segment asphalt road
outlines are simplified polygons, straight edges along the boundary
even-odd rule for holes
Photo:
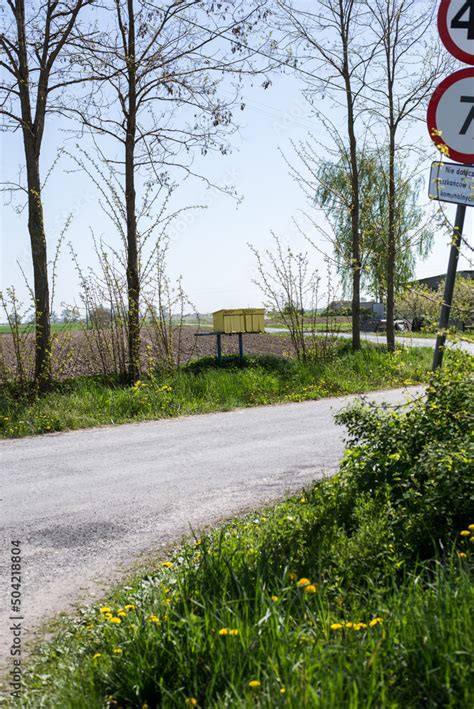
[[[354,396],[316,401],[240,410],[229,412],[47,435],[0,443],[1,477],[0,505],[1,513],[0,661],[5,660],[11,643],[9,617],[11,540],[21,540],[22,557],[22,601],[23,629],[26,641],[41,621],[71,607],[71,603],[89,603],[99,598],[108,584],[124,575],[132,563],[180,539],[182,534],[276,500],[335,470],[342,455],[344,431],[334,423],[333,414],[348,404]],[[420,390],[409,388],[371,394],[370,399],[397,404]]]
[[[411,337],[407,335],[403,337],[399,336],[395,338],[397,344],[409,347],[429,347],[434,349],[436,340],[434,338],[420,337]],[[386,333],[370,333],[361,331],[361,339],[377,344],[386,345]],[[464,350],[474,356],[474,343],[461,340],[453,343],[448,340],[446,346]],[[269,333],[285,333],[289,331],[285,328],[276,328],[268,327],[264,330]],[[335,332],[336,336],[346,339],[352,339],[352,334],[345,332]],[[324,333],[320,333],[320,336],[324,336]],[[308,336],[311,334],[307,332]]]

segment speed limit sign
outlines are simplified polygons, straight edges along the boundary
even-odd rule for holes
[[[442,153],[458,162],[469,164],[474,163],[474,67],[460,70],[447,77],[436,89],[429,103],[427,120],[430,136]]]
[[[455,57],[461,61],[468,64],[474,64],[474,0],[441,0],[438,15],[438,28],[440,36],[447,50]]]

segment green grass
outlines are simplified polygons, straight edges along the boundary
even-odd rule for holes
[[[347,413],[353,443],[337,476],[279,504],[225,524],[211,533],[181,545],[169,560],[118,589],[103,603],[86,608],[57,627],[52,643],[40,645],[26,672],[22,706],[81,709],[109,707],[206,707],[267,708],[281,707],[352,708],[444,707],[471,709],[474,699],[474,593],[473,576],[474,502],[468,428],[473,409],[472,360],[459,358],[457,371],[438,374],[430,388],[430,397],[404,412],[387,412],[368,407]],[[443,445],[442,455],[432,454]]]
[[[235,357],[225,358],[223,367],[217,367],[212,357],[190,363],[174,373],[158,375],[143,381],[131,388],[96,377],[82,378],[58,384],[52,392],[41,398],[11,393],[6,387],[0,396],[0,437],[15,437],[41,433],[199,413],[229,410],[234,408],[290,401],[301,401],[414,384],[426,381],[432,355],[428,349],[402,349],[391,355],[376,346],[367,345],[358,353],[352,353],[349,343],[344,342],[333,346],[317,359],[304,363],[289,359],[266,356],[246,358],[245,367],[239,367]]]
[[[80,330],[84,327],[84,323],[51,323],[51,332],[66,332],[74,330]],[[34,324],[24,324],[19,326],[19,333],[34,333]],[[6,323],[2,323],[0,326],[0,335],[11,334],[12,331],[10,325]]]

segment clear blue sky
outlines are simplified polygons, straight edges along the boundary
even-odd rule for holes
[[[293,76],[279,76],[268,90],[261,89],[259,80],[244,90],[246,110],[237,114],[241,130],[231,139],[235,149],[227,156],[210,154],[199,162],[199,169],[215,181],[233,182],[243,201],[237,208],[230,198],[204,190],[202,183],[188,181],[175,194],[174,207],[207,202],[208,210],[198,212],[187,221],[181,220],[173,227],[169,267],[171,276],[182,274],[186,291],[201,313],[224,307],[260,306],[262,302],[260,291],[251,282],[256,273],[254,259],[247,246],[247,241],[262,250],[271,244],[270,229],[274,231],[295,249],[309,250],[315,266],[319,266],[324,280],[325,268],[321,258],[291,229],[291,219],[305,204],[305,199],[288,175],[287,168],[278,151],[278,146],[290,154],[289,139],[304,139],[310,129],[319,130],[300,95],[300,84]],[[73,219],[67,238],[73,242],[83,266],[95,264],[90,232],[91,226],[97,236],[104,235],[109,242],[118,245],[118,240],[98,207],[95,189],[86,176],[65,172],[71,165],[64,158],[56,167],[45,190],[46,220],[50,259],[65,219],[72,211]],[[1,289],[14,283],[23,297],[27,295],[16,261],[20,262],[30,278],[31,270],[26,210],[19,214],[3,200],[1,208]],[[77,277],[65,248],[60,259],[54,309],[59,312],[61,301],[79,303]],[[20,135],[0,134],[2,180],[15,180],[22,161]],[[445,273],[448,255],[447,237],[438,234],[430,258],[418,264],[417,277]],[[54,159],[58,145],[65,143],[72,151],[76,139],[60,131],[60,126],[54,119],[50,121],[42,157],[43,176]],[[421,125],[418,134],[429,156],[437,157],[425,128]],[[473,223],[471,213],[467,219],[466,234],[472,239]],[[454,207],[447,206],[449,218],[454,219]],[[470,268],[461,258],[460,268]]]

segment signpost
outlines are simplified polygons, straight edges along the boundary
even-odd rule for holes
[[[441,366],[452,301],[466,208],[474,205],[472,181],[474,157],[474,67],[455,72],[441,82],[434,92],[429,104],[427,120],[430,136],[442,153],[452,159],[470,167],[465,169],[455,164],[433,163],[430,178],[430,198],[457,203],[457,207],[445,286],[433,361],[433,370]],[[467,64],[474,65],[474,0],[441,0],[438,15],[438,27],[440,36],[446,48],[454,57]]]

